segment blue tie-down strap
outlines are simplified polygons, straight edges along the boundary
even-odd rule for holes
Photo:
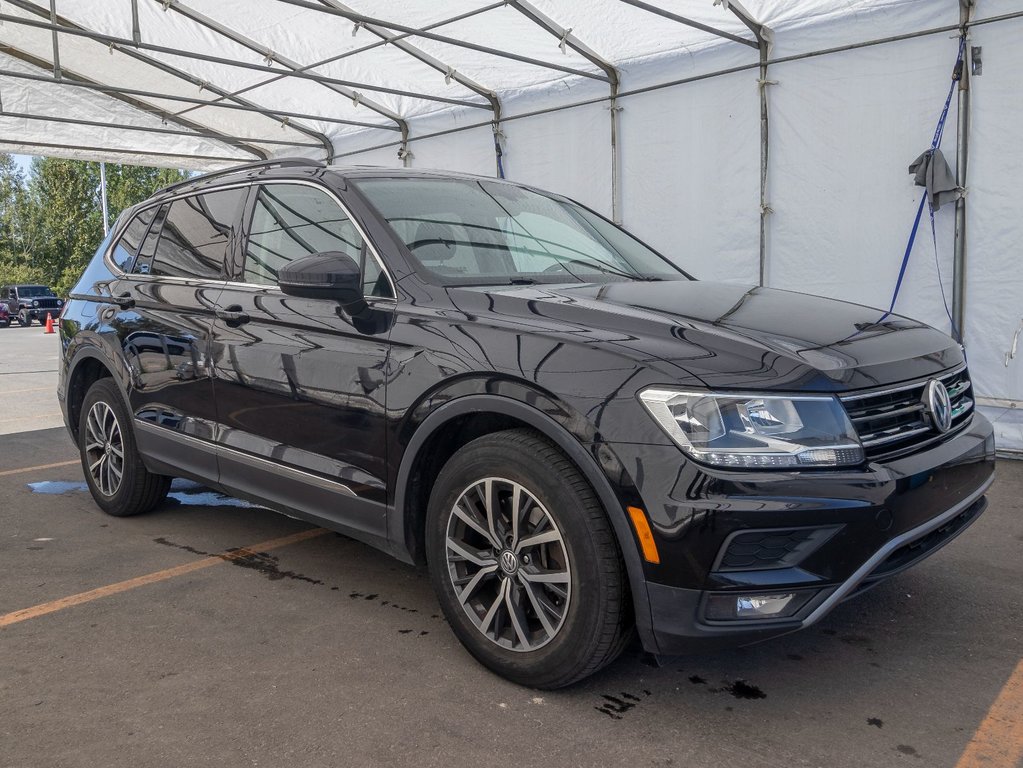
[[[943,299],[954,337],[959,340],[959,333],[947,304],[938,263],[936,232],[934,222],[934,211],[928,201],[928,191],[926,188],[921,197],[902,260],[897,281],[887,313],[893,313],[901,289],[917,234],[925,204],[928,205],[930,215],[932,236],[935,252],[935,263],[938,270],[938,277]],[[961,77],[967,38],[963,34],[960,38],[960,44],[948,92],[933,135],[930,151],[932,152],[940,146],[950,106],[955,89]]]

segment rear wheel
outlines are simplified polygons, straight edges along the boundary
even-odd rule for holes
[[[2,317],[4,318],[0,318],[0,328],[5,328],[9,327],[10,323],[10,321],[9,317]]]
[[[129,516],[149,511],[165,499],[172,478],[151,473],[145,468],[137,449],[130,418],[115,384],[110,378],[103,378],[94,383],[87,392],[82,407],[79,428],[79,444],[82,463],[87,483],[97,505],[107,513],[114,516]]]
[[[444,466],[433,489],[427,521],[427,545],[432,581],[448,623],[471,654],[491,670],[517,683],[538,688],[558,688],[580,680],[614,660],[630,637],[628,587],[617,543],[603,509],[587,481],[555,446],[534,431],[521,429],[487,435],[466,445]]]

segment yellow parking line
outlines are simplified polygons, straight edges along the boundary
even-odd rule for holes
[[[52,386],[47,386],[45,387],[41,387],[29,388],[14,390],[5,390],[4,393],[6,395],[10,395],[24,393],[43,391],[53,391],[56,389]]]
[[[232,560],[275,549],[323,535],[329,531],[321,528],[315,528],[279,538],[255,544],[237,550],[229,551],[167,569],[108,585],[3,615],[0,615],[0,628],[8,626],[88,602],[143,586],[186,574]]]
[[[955,768],[1016,768],[1023,760],[1023,660],[1021,660],[1007,681],[957,763]]]
[[[0,471],[0,477],[10,476],[12,475],[44,470],[54,468],[80,464],[80,458],[73,460],[21,468],[17,469]]]

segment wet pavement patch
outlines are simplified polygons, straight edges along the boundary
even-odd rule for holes
[[[753,700],[766,698],[766,694],[758,687],[747,682],[747,681],[739,679],[727,685],[723,688],[730,693],[736,698]]]
[[[604,701],[601,705],[593,708],[613,719],[619,720],[623,719],[624,714],[635,708],[643,699],[638,695],[626,692],[622,692],[618,695],[603,694],[601,697]],[[642,690],[642,697],[648,697],[652,695],[649,690]]]
[[[272,581],[284,579],[292,579],[318,585],[324,584],[321,580],[315,579],[293,571],[280,569],[278,557],[267,553],[251,552],[242,548],[232,548],[220,553],[202,551],[188,545],[173,542],[163,537],[158,537],[152,540],[159,544],[183,550],[196,555],[211,557],[219,557],[232,565],[257,571]]]
[[[230,507],[241,508],[262,508],[257,505],[224,494],[188,480],[176,479],[172,482],[167,498],[172,501],[185,506]],[[88,487],[85,481],[44,481],[40,482],[27,483],[27,487],[34,493],[50,495],[61,495],[71,493],[88,492]]]

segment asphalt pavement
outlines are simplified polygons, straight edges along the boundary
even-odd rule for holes
[[[166,504],[145,517],[118,519],[102,515],[85,490],[76,452],[63,428],[54,428],[56,340],[36,327],[0,330],[0,521],[0,766],[301,766],[685,766],[765,766],[1014,768],[1023,756],[1023,462],[1000,461],[988,511],[969,530],[929,560],[837,609],[816,627],[756,647],[667,660],[661,667],[633,646],[614,665],[579,685],[553,693],[524,689],[493,676],[464,652],[442,619],[426,575],[349,539],[180,481]]]

